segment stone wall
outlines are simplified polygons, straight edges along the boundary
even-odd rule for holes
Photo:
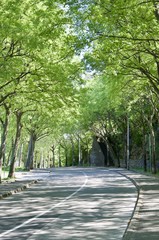
[[[143,168],[144,167],[144,163],[143,159],[137,159],[133,160],[135,159],[130,159],[129,162],[130,166],[130,170],[132,168]],[[122,161],[121,159],[120,164],[121,162],[121,167],[125,167],[124,168],[126,167],[124,160]]]

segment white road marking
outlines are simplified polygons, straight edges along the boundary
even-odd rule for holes
[[[88,181],[88,177],[85,172],[82,171],[83,175],[86,177],[85,181],[81,186],[80,188],[79,188],[74,192],[70,195],[65,198],[60,202],[54,206],[53,206],[49,209],[45,211],[44,211],[41,213],[32,218],[31,218],[19,225],[11,229],[4,232],[5,233],[0,234],[0,237],[6,236],[8,234],[15,231],[16,230],[28,224],[42,216],[49,212],[57,207],[58,207],[68,200],[70,199],[85,187]]]

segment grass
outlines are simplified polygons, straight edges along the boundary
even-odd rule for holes
[[[159,171],[155,174],[149,171],[151,170],[149,169],[145,172],[143,168],[132,168],[129,170],[131,170],[141,173],[145,174],[150,176],[159,177]]]
[[[27,170],[23,167],[19,167],[15,168],[16,173],[17,172],[20,171],[25,171]],[[9,166],[5,167],[3,165],[2,170],[3,171],[4,171],[8,172],[9,170]]]
[[[9,166],[4,167],[3,165],[2,170],[2,179],[3,181],[7,181],[11,182],[15,180],[15,178],[8,178],[9,168]],[[15,167],[15,172],[19,172],[23,171],[26,172],[27,170],[26,169],[21,167],[17,167],[16,169]]]

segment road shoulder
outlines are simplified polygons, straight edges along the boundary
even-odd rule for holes
[[[150,239],[157,240],[159,235],[159,225],[158,227],[159,219],[159,208],[158,210],[159,202],[159,179],[155,177],[131,171],[128,171],[124,169],[117,171],[119,172],[127,177],[132,181],[133,181],[136,186],[138,190],[138,197],[135,208],[130,221],[124,235],[123,239],[126,240],[148,240]]]

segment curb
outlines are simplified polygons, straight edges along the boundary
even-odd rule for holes
[[[131,239],[128,237],[132,237],[133,233],[134,226],[135,222],[138,218],[139,212],[142,205],[142,189],[138,183],[134,179],[130,177],[125,173],[126,174],[122,173],[119,169],[118,171],[112,170],[123,176],[133,183],[133,184],[136,188],[137,192],[137,198],[133,211],[129,220],[126,228],[122,238],[123,240],[127,240]]]
[[[18,192],[20,192],[28,188],[32,185],[37,183],[38,181],[39,180],[34,180],[26,184],[14,189],[7,192],[5,192],[5,193],[0,195],[0,200],[12,195]]]
[[[133,178],[129,177],[125,172],[125,175],[123,171],[123,173],[119,170],[115,170],[113,169],[112,171],[116,172],[121,175],[123,176],[133,183],[133,184],[136,188],[137,192],[137,197],[135,205],[133,211],[129,220],[126,228],[122,238],[124,240],[129,240],[130,234],[132,237],[134,226],[134,222],[135,224],[136,219],[138,219],[139,212],[142,205],[142,189],[138,183]]]
[[[121,175],[125,177],[133,183],[137,190],[137,199],[135,204],[134,209],[131,216],[126,229],[125,231],[122,239],[125,240],[129,240],[133,235],[134,225],[139,216],[139,212],[142,205],[142,189],[138,183],[132,178],[123,173],[122,173],[119,171],[117,172],[121,174]]]

